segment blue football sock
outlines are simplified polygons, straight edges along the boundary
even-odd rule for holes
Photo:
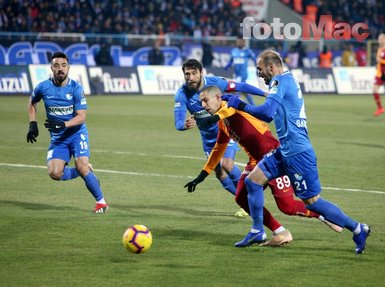
[[[90,192],[94,197],[96,200],[97,201],[101,200],[103,197],[102,191],[97,177],[96,176],[93,172],[89,172],[88,175],[83,178],[87,187]]]
[[[73,179],[78,177],[79,175],[79,173],[77,169],[73,167],[71,167],[65,166],[64,168],[63,175],[60,180],[64,181]]]
[[[235,187],[233,182],[230,178],[230,176],[227,176],[225,179],[221,180],[220,181],[224,189],[225,189],[234,195],[236,194],[236,187]]]
[[[242,173],[238,166],[234,165],[232,170],[230,171],[229,176],[235,187],[236,189],[239,180],[241,176],[241,172]]]
[[[264,195],[263,186],[260,185],[253,182],[248,178],[246,176],[245,181],[245,182],[248,194],[248,202],[250,210],[250,215],[253,221],[252,229],[263,230],[263,213],[264,199]]]
[[[355,221],[345,214],[339,207],[328,201],[321,198],[320,197],[317,201],[312,204],[306,206],[306,208],[310,210],[318,213],[324,217],[325,219],[342,227],[344,227],[353,232],[356,228],[358,224],[359,223]]]

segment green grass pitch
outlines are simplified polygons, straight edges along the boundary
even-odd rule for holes
[[[39,104],[39,122],[40,134],[36,144],[26,144],[26,133],[28,128],[27,97],[0,97],[0,249],[0,286],[115,286],[361,286],[384,286],[385,282],[385,191],[384,182],[385,160],[385,116],[376,118],[372,116],[375,106],[372,96],[319,96],[305,96],[310,137],[317,153],[321,182],[324,187],[323,197],[336,203],[353,218],[371,225],[372,231],[364,255],[356,256],[350,232],[334,233],[317,220],[286,216],[278,211],[269,190],[265,192],[266,205],[293,235],[295,241],[281,248],[264,248],[256,246],[239,250],[232,245],[249,231],[250,218],[239,219],[233,216],[238,209],[231,195],[222,189],[213,174],[197,187],[194,193],[189,194],[182,186],[200,172],[205,160],[197,130],[178,132],[173,128],[173,96],[88,97],[87,123],[90,134],[92,162],[110,206],[109,213],[102,215],[91,214],[95,203],[80,179],[67,182],[54,182],[48,177],[45,165],[49,136],[43,125],[44,119],[43,104]],[[138,255],[129,253],[123,248],[121,240],[124,230],[132,224],[143,224],[150,228],[154,239],[152,248],[146,253]],[[246,155],[240,150],[235,161],[243,164],[246,160]]]

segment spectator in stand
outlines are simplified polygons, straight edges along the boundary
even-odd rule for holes
[[[102,66],[110,66],[114,65],[114,63],[112,57],[110,53],[110,49],[108,45],[108,44],[103,42],[100,47],[99,51],[96,53],[95,57],[95,61],[97,65]]]
[[[352,44],[350,43],[348,43],[344,45],[344,49],[342,55],[342,66],[357,66],[357,64],[354,49]]]
[[[203,55],[202,56],[202,65],[205,67],[211,67],[212,63],[213,59],[214,61],[214,56],[212,51],[212,47],[211,44],[205,41],[202,44]]]
[[[285,61],[287,65],[290,69],[293,69],[298,67],[299,57],[299,53],[295,46],[292,46],[289,51],[285,59]]]
[[[160,49],[160,46],[158,41],[155,41],[153,48],[149,51],[148,58],[149,65],[164,65],[165,63],[165,59],[163,53]]]
[[[319,68],[331,68],[332,66],[332,52],[325,46],[324,45],[323,51],[320,53],[319,58]]]
[[[362,44],[357,48],[356,53],[356,57],[357,65],[362,67],[363,66],[367,66],[367,53],[365,44]]]

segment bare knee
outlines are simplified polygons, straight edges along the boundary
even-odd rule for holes
[[[229,158],[226,158],[222,160],[221,165],[224,171],[228,174],[231,172],[234,166],[234,164],[233,160]]]
[[[61,172],[60,172],[52,170],[51,169],[48,173],[49,177],[54,180],[58,181],[62,178],[63,174],[62,170]]]

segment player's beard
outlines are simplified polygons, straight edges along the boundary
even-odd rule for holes
[[[202,77],[201,76],[197,82],[192,82],[192,83],[187,82],[187,84],[190,90],[194,91],[198,91],[201,85],[202,81]]]
[[[68,73],[62,72],[58,72],[56,73],[58,74],[54,75],[55,83],[60,86],[67,78],[68,77]]]

